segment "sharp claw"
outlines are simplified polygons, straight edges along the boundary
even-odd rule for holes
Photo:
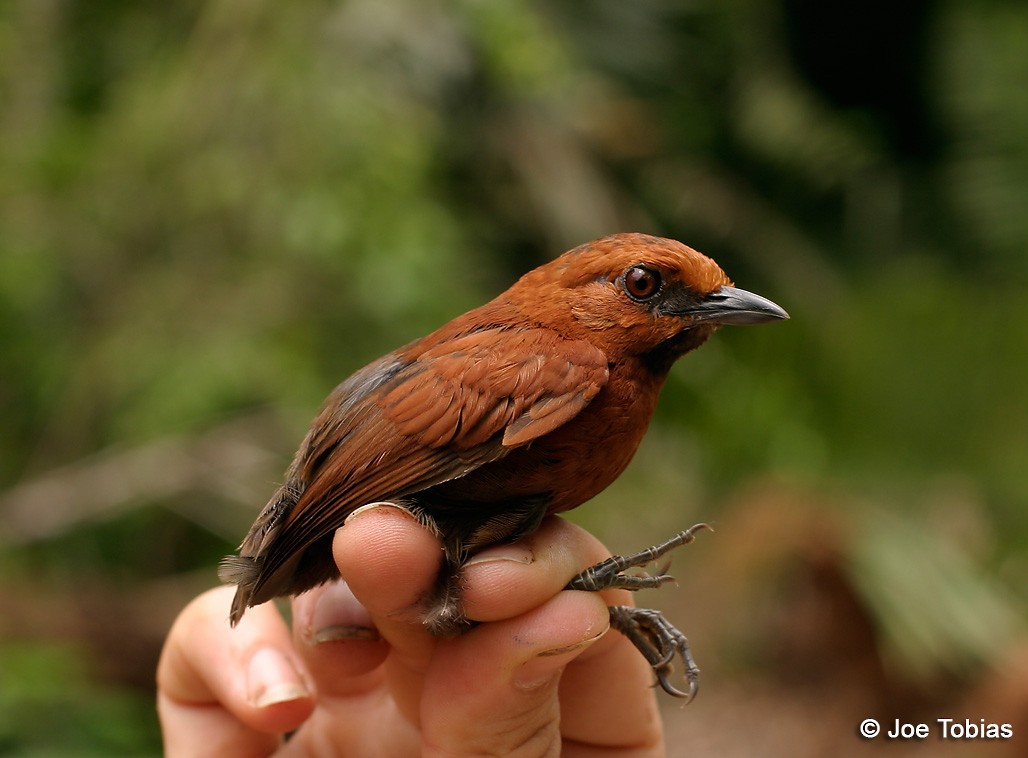
[[[683,698],[686,705],[694,698],[698,691],[698,683],[692,679],[689,680],[689,688],[688,692],[679,689],[670,683],[667,678],[666,672],[662,671],[656,671],[655,673],[659,684],[666,693],[674,697]]]

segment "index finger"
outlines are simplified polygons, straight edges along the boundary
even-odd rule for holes
[[[567,665],[560,681],[561,731],[565,741],[595,747],[633,747],[661,752],[662,732],[651,667],[629,640],[620,633],[611,630]],[[539,530],[517,542],[488,549],[472,559],[464,569],[466,609],[471,617],[482,620],[507,619],[536,607],[563,590],[571,578],[585,568],[609,557],[611,552],[588,531],[557,516],[546,518]],[[633,593],[623,590],[606,590],[599,593],[607,605],[633,605]]]

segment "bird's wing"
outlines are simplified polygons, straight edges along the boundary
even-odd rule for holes
[[[370,502],[400,498],[462,476],[559,427],[580,412],[607,382],[608,366],[605,354],[587,342],[566,340],[550,330],[494,328],[472,332],[427,348],[390,355],[360,370],[333,392],[304,442],[289,473],[295,500],[272,499],[241,547],[240,556],[255,559],[254,596],[264,596],[260,587],[315,541],[333,532],[355,508]]]

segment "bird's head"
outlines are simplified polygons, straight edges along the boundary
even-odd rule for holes
[[[587,339],[607,351],[608,355],[636,355],[645,358],[655,369],[666,370],[677,358],[702,344],[719,326],[729,324],[754,324],[789,318],[787,312],[768,299],[733,286],[731,280],[713,260],[680,242],[638,233],[616,234],[575,248],[551,262],[525,275],[514,287],[511,294],[525,287],[546,318],[553,317],[567,329],[569,337]]]

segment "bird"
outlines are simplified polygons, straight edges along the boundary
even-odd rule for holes
[[[435,635],[456,635],[470,626],[461,606],[460,568],[476,551],[532,533],[545,517],[578,507],[609,486],[628,466],[650,423],[662,385],[676,360],[701,346],[721,326],[772,322],[789,318],[787,312],[768,298],[737,288],[714,260],[679,241],[640,233],[618,233],[576,247],[525,274],[499,296],[356,371],[329,394],[289,465],[282,483],[257,518],[235,554],[221,560],[219,578],[236,586],[229,619],[235,626],[247,608],[283,595],[295,595],[339,577],[330,549],[334,532],[356,508],[375,502],[391,502],[404,508],[442,539],[444,558],[431,595],[422,601],[422,622]],[[618,606],[610,608],[611,626],[626,634],[649,661],[662,687],[672,695],[695,696],[697,671],[684,636],[657,611]],[[567,587],[594,591],[608,587],[658,586],[671,577],[626,575],[624,569],[643,564],[692,539],[700,524],[659,545],[629,556],[616,556],[581,573]],[[669,683],[672,657],[682,656],[690,686],[687,693]]]

